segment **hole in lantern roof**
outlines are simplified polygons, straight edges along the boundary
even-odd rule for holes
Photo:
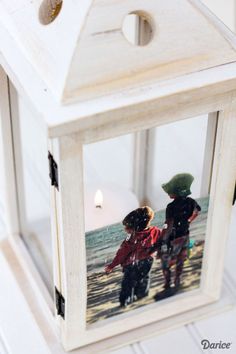
[[[39,20],[41,24],[46,25],[50,24],[52,22],[56,19],[60,12],[62,7],[63,1],[64,0],[43,0],[39,9]]]
[[[141,11],[136,11],[138,12],[133,12],[127,15],[124,20],[123,22],[122,29],[123,34],[127,41],[132,44],[138,46],[143,46],[148,45],[151,41],[153,37],[153,26],[152,21],[149,15]]]

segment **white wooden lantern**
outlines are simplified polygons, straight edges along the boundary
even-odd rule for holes
[[[1,0],[0,5],[0,111],[7,186],[6,201],[8,232],[13,244],[22,249],[21,238],[29,249],[56,302],[55,322],[59,326],[64,347],[69,350],[120,335],[126,341],[134,341],[142,332],[144,336],[170,316],[175,322],[178,315],[196,309],[218,300],[220,296],[226,242],[236,176],[236,37],[197,0],[147,0],[105,1],[19,0],[15,1]],[[88,317],[89,287],[100,279],[87,277],[88,253],[96,258],[101,248],[88,250],[88,232],[121,221],[128,212],[147,202],[155,209],[164,208],[168,200],[155,204],[161,195],[156,184],[189,167],[196,178],[195,197],[209,197],[209,204],[205,235],[205,243],[200,282],[196,288],[159,302],[150,301],[150,304],[110,315],[99,315],[99,304],[92,306],[92,315]],[[53,278],[47,273],[46,260],[51,256],[37,253],[42,249],[40,242],[49,246],[48,224],[51,219]],[[40,187],[44,193],[50,180],[46,176],[48,149],[51,183],[51,205],[40,201]],[[38,210],[36,228],[30,230],[26,220]],[[32,170],[31,179],[25,176],[25,156]],[[29,184],[39,177],[39,181],[31,195]],[[88,166],[89,158],[96,167],[92,176]],[[192,151],[198,151],[202,157],[199,165]],[[201,166],[202,177],[196,176],[195,166]],[[165,156],[165,140],[172,148]],[[29,139],[24,156],[24,143],[27,135]],[[33,237],[38,232],[48,240]],[[33,251],[35,242],[39,242],[37,252]],[[45,225],[39,218],[47,220]],[[122,153],[121,146],[127,149]],[[177,157],[183,154],[182,160]]]

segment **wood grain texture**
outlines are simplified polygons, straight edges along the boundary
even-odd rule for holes
[[[62,234],[62,274],[64,278],[63,292],[67,302],[67,314],[65,322],[64,343],[67,349],[85,345],[128,331],[134,330],[153,322],[157,323],[163,321],[168,316],[174,316],[195,307],[200,307],[217,300],[219,296],[221,287],[224,262],[224,249],[227,237],[227,229],[226,224],[229,219],[236,171],[234,158],[235,154],[235,91],[223,97],[225,110],[220,112],[211,185],[209,214],[206,240],[206,246],[204,254],[204,266],[202,272],[201,290],[192,291],[164,301],[161,305],[157,304],[146,306],[144,311],[138,309],[129,314],[124,314],[87,327],[85,322],[86,284],[85,276],[86,272],[85,241],[83,221],[82,152],[82,144],[101,139],[109,138],[118,134],[136,131],[145,128],[166,123],[169,116],[168,108],[162,105],[163,113],[154,117],[147,114],[145,124],[139,111],[132,119],[122,121],[114,128],[114,123],[103,124],[101,131],[98,126],[92,130],[88,130],[66,137],[60,138],[59,143],[60,148],[59,165],[61,189],[59,193],[61,200],[59,210],[62,210],[61,226]],[[222,101],[208,99],[207,105],[204,100],[198,101],[192,95],[191,108],[195,106],[199,110],[207,111],[209,103],[214,105],[215,110],[219,110],[222,106]],[[177,106],[171,105],[174,112],[173,121],[181,119],[182,114],[191,114],[190,110],[186,112],[186,105],[179,105],[179,100]]]
[[[46,302],[49,308],[52,308],[52,302],[48,292],[24,244],[20,236],[25,230],[24,226],[25,216],[25,206],[23,182],[23,169],[21,152],[20,129],[19,125],[18,106],[17,93],[14,88],[8,80],[6,75],[2,68],[0,70],[0,84],[1,88],[0,93],[0,121],[3,152],[3,157],[4,167],[2,172],[4,175],[5,183],[4,190],[1,190],[2,201],[5,203],[5,214],[1,216],[4,220],[6,227],[4,231],[8,236],[12,246],[15,250],[19,258],[21,265],[28,277],[28,280],[34,288],[41,292],[39,296],[44,296],[44,307]]]
[[[84,0],[81,2],[70,0],[64,1],[62,9],[58,17],[54,22],[47,26],[41,24],[39,18],[39,9],[42,1],[38,0],[31,2],[27,0],[15,0],[10,2],[3,0],[0,1],[0,22],[14,40],[14,45],[24,56],[51,90],[56,97],[60,96],[63,88],[64,82],[75,46],[85,18],[92,0]]]
[[[24,349],[25,352],[39,354],[45,353],[46,354],[51,354],[46,341],[42,334],[39,333],[39,327],[37,323],[34,319],[26,301],[15,279],[15,275],[10,268],[2,252],[0,253],[1,273],[1,282],[4,288],[4,292],[1,292],[0,297],[0,308],[2,321],[1,322],[1,332],[9,354],[18,353]],[[20,318],[21,324],[19,328],[18,321]],[[34,338],[34,340],[30,340],[30,338]],[[12,312],[13,316],[10,315]]]
[[[31,288],[32,283],[25,278],[24,272],[19,265],[15,255],[11,256],[12,251],[8,246],[1,247],[0,262],[2,271],[0,276],[2,286],[1,299],[3,299],[1,309],[1,334],[4,338],[4,342],[8,345],[9,354],[19,354],[27,352],[37,353],[39,349],[41,354],[66,354],[60,344],[55,329],[55,323],[49,320],[48,314],[39,307],[39,298],[34,296],[35,290]],[[156,342],[160,351],[162,346],[157,344],[160,337],[160,344],[162,334],[175,329],[179,326],[192,321],[192,318],[201,319],[231,307],[235,300],[224,287],[221,301],[206,308],[201,308],[196,311],[191,310],[189,312],[173,318],[168,318],[161,322],[142,327],[135,331],[128,332],[81,348],[74,351],[75,354],[85,354],[110,353],[115,350],[119,353],[133,353],[133,349],[125,347],[125,343],[137,342],[145,338],[147,342]],[[137,345],[133,346],[135,354],[143,354],[143,351],[137,351]],[[22,329],[22,323],[24,323],[24,327]],[[220,322],[222,328],[222,319]],[[35,351],[32,350],[35,346]],[[152,340],[150,339],[155,336]]]
[[[9,54],[12,58],[22,56],[27,66],[26,74],[30,70],[34,70],[38,81],[42,81],[56,102],[60,101],[65,102],[86,100],[90,98],[111,94],[118,94],[123,90],[137,89],[141,86],[149,86],[167,79],[171,79],[190,73],[232,62],[236,60],[234,35],[203,6],[196,1],[176,0],[174,7],[172,1],[150,0],[144,3],[140,0],[128,0],[124,3],[115,1],[88,0],[81,2],[69,0],[63,3],[62,9],[58,17],[49,26],[43,26],[38,19],[38,14],[41,1],[30,2],[25,0],[14,1],[0,0],[0,31],[7,34],[1,38],[1,51],[7,63],[10,59]],[[148,46],[137,46],[129,44],[122,33],[122,24],[125,16],[134,11],[143,11],[149,19],[153,27],[153,38]],[[21,75],[22,66],[15,65],[15,76]],[[10,37],[11,46],[4,42]],[[15,57],[14,51],[18,52]]]
[[[2,146],[1,146],[3,166],[3,170],[0,172],[3,176],[4,184],[4,190],[2,191],[4,203],[5,218],[5,222],[7,226],[7,232],[10,234],[19,234],[20,228],[19,222],[18,207],[18,201],[16,184],[15,173],[14,155],[13,144],[12,128],[11,121],[11,106],[9,92],[9,84],[7,76],[2,67],[0,67],[0,125],[1,133],[0,131],[1,142]]]
[[[62,288],[62,284],[61,253],[62,253],[61,246],[61,241],[60,237],[61,233],[59,214],[60,214],[59,210],[59,206],[60,200],[58,189],[51,185],[50,191],[51,213],[51,242],[53,274],[53,279],[54,301],[54,309],[55,320],[59,328],[63,320],[55,314],[57,314],[55,294],[55,287],[63,296],[64,292]],[[58,142],[51,138],[48,142],[48,151],[53,155],[54,161],[58,164],[59,155],[58,152]],[[60,179],[59,182],[60,185]]]
[[[176,329],[157,337],[147,340],[142,341],[140,345],[142,349],[144,354],[150,354],[158,352],[158,348],[161,348],[161,354],[177,353],[177,348],[179,348],[182,354],[200,354],[200,350],[189,335],[189,334],[186,328],[182,327],[183,328]]]
[[[194,72],[229,62],[235,61],[235,43],[229,33],[214,20],[214,15],[208,13],[208,9],[203,6],[198,6],[197,2],[181,0],[173,1],[169,0],[164,2],[160,0],[144,2],[140,0],[124,2],[95,0],[92,5],[88,14],[69,68],[62,99],[64,103],[73,100],[80,100],[82,96],[92,97],[118,91],[125,88],[138,87],[145,83],[149,85],[155,82],[176,77],[187,73]],[[147,46],[135,46],[126,41],[122,32],[122,23],[127,14],[138,11],[146,14],[153,28],[153,38]]]
[[[163,320],[167,314],[172,315],[192,308],[193,304],[197,306],[201,306],[215,299],[215,294],[218,290],[219,282],[214,289],[214,295],[204,296],[198,293],[177,299],[171,303],[167,302],[159,308],[147,310],[143,313],[135,313],[133,317],[125,318],[126,322],[125,329],[123,325],[124,317],[115,323],[108,322],[99,328],[92,328],[86,332],[84,321],[86,294],[84,238],[83,215],[79,213],[79,205],[82,211],[82,155],[81,151],[82,143],[100,140],[145,128],[163,124],[196,115],[198,111],[203,113],[228,107],[230,110],[232,94],[220,94],[222,88],[229,91],[229,81],[215,85],[211,96],[204,97],[209,90],[208,86],[195,87],[193,91],[184,91],[182,81],[180,92],[176,93],[176,86],[171,94],[163,97],[160,101],[154,99],[151,106],[149,100],[133,106],[132,110],[128,107],[120,107],[126,115],[118,125],[118,114],[116,118],[117,124],[108,122],[109,116],[108,112],[102,113],[97,123],[97,129],[84,130],[78,135],[67,136],[60,138],[58,161],[60,174],[60,203],[58,208],[61,212],[60,221],[61,228],[62,276],[62,292],[66,299],[66,322],[61,321],[64,344],[68,348],[72,348],[115,335],[121,331],[133,330],[135,319],[135,327],[140,327],[153,321]],[[218,271],[223,263],[218,263]],[[89,123],[92,128],[92,119]],[[125,120],[129,114],[130,119]],[[144,123],[143,116],[146,119]]]
[[[86,308],[87,292],[86,259],[84,225],[83,182],[82,145],[80,135],[73,135],[60,138],[58,142],[58,148],[59,190],[57,203],[59,230],[61,266],[61,289],[62,293],[65,298],[65,320],[61,320],[62,334],[62,340],[66,349],[71,349],[77,347],[78,340],[82,341],[83,336],[86,326]]]
[[[24,174],[23,167],[23,161],[22,144],[20,122],[19,105],[18,98],[18,94],[15,88],[9,80],[9,103],[11,115],[10,119],[11,125],[11,141],[13,152],[12,160],[14,164],[14,179],[15,189],[16,193],[15,198],[17,210],[17,214],[19,225],[19,231],[16,233],[17,237],[21,233],[28,235],[29,231],[27,225],[27,216],[25,194]],[[11,186],[7,187],[11,190]],[[8,168],[5,169],[8,171]]]
[[[209,195],[211,182],[213,162],[215,147],[216,134],[217,130],[218,118],[218,113],[219,112],[209,113],[208,118],[207,132],[206,139],[206,145],[205,147],[204,158],[202,176],[201,196],[203,197],[207,195]]]
[[[1,44],[4,48],[4,57],[0,55],[0,60],[17,90],[25,101],[27,105],[33,106],[34,112],[44,120],[48,128],[50,137],[55,137],[90,128],[95,121],[97,125],[103,124],[104,121],[118,120],[122,117],[126,119],[139,111],[143,118],[143,111],[153,114],[161,110],[162,105],[166,105],[168,100],[170,107],[178,104],[178,109],[184,105],[189,108],[189,112],[193,111],[195,115],[206,112],[200,112],[199,106],[191,106],[191,99],[196,98],[200,101],[208,101],[215,96],[209,105],[207,112],[215,111],[217,110],[213,101],[217,101],[219,107],[220,100],[219,96],[234,89],[236,85],[236,64],[234,63],[183,76],[147,87],[140,85],[139,89],[124,90],[118,94],[111,94],[101,98],[66,106],[62,106],[55,101],[50,91],[42,80],[39,80],[36,72],[28,64],[22,53],[17,50],[12,39],[7,31],[0,27]],[[170,109],[169,118],[173,114]],[[223,101],[220,109],[224,108]],[[17,62],[13,59],[17,57]]]
[[[233,292],[235,293],[236,291],[236,275],[234,271],[236,264],[235,250],[236,248],[236,239],[235,234],[231,231],[227,246],[227,251],[225,263],[225,269],[226,269],[229,276],[229,281]],[[231,230],[232,230],[236,229],[236,219],[235,215],[236,211],[236,206],[235,204],[232,210],[230,226]]]
[[[235,159],[236,153],[236,98],[235,93],[229,96],[229,104],[227,109],[219,113],[219,122],[217,132],[216,145],[214,157],[212,178],[210,196],[209,215],[207,229],[207,233],[209,236],[206,241],[205,248],[205,254],[203,264],[202,282],[201,286],[205,293],[211,294],[218,299],[220,294],[224,263],[224,258],[226,250],[226,245],[229,229],[229,224],[232,208],[232,198],[235,186],[236,174],[236,163]]]

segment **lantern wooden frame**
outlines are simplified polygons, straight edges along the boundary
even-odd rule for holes
[[[186,92],[186,84],[177,79],[182,87],[179,92],[169,96],[158,97],[126,107],[122,106],[109,112],[97,113],[77,122],[75,131],[70,135],[66,128],[65,134],[58,137],[53,137],[54,128],[50,131],[50,150],[58,164],[59,172],[59,191],[52,189],[52,199],[56,206],[52,214],[53,219],[58,221],[54,228],[60,231],[53,233],[55,263],[55,284],[65,298],[65,319],[59,318],[64,346],[69,349],[88,344],[129,330],[134,329],[134,317],[136,328],[207,304],[217,300],[220,294],[223,268],[223,255],[227,237],[228,222],[230,215],[235,178],[235,140],[236,118],[235,102],[236,95],[234,90],[235,78],[230,77],[229,80],[206,84],[207,74],[216,81],[216,74],[219,80],[222,74],[224,78],[227,73],[226,68],[209,69],[207,73],[198,73],[190,75],[187,81],[192,87]],[[86,265],[83,220],[82,167],[82,145],[88,143],[152,127],[173,121],[219,110],[219,120],[210,198],[211,202],[201,288],[191,293],[183,294],[160,305],[150,305],[142,312],[138,310],[131,314],[120,316],[120,320],[116,319],[106,320],[106,323],[86,329],[85,317],[86,307]],[[111,115],[119,122],[114,130],[113,123],[108,120]],[[233,77],[231,69],[236,64],[229,64],[228,75]],[[200,76],[204,83],[202,87],[198,87]],[[97,124],[92,126],[95,118]],[[210,93],[206,98],[206,92]],[[12,214],[8,217],[12,220]],[[80,285],[83,284],[83,292]],[[211,76],[213,70],[215,75]],[[194,77],[196,84],[194,88]]]
[[[63,331],[65,340],[71,338],[72,347],[83,345],[109,337],[128,330],[134,329],[134,321],[137,328],[173,315],[199,307],[215,301],[219,298],[223,271],[223,251],[227,237],[227,228],[226,221],[230,216],[235,178],[234,158],[235,152],[235,144],[233,137],[236,127],[235,112],[235,92],[221,96],[217,102],[215,98],[210,102],[211,108],[219,112],[219,118],[212,179],[211,185],[209,215],[201,285],[200,289],[179,296],[175,299],[167,300],[160,304],[149,305],[144,310],[140,309],[132,313],[121,315],[117,318],[108,319],[99,324],[86,328],[86,258],[83,222],[83,197],[81,192],[83,188],[82,143],[88,143],[130,132],[138,131],[144,127],[143,117],[135,117],[135,122],[120,123],[119,128],[114,130],[110,123],[102,124],[102,133],[97,126],[92,129],[61,137],[52,142],[53,155],[59,163],[59,171],[60,191],[56,193],[56,198],[59,208],[61,217],[59,224],[62,233],[59,237],[62,249],[61,258],[61,273],[64,278],[61,283],[61,290],[65,297],[68,304],[66,315],[72,320],[67,323],[62,320]],[[162,118],[165,112],[160,115],[155,111],[156,119],[149,115],[145,119],[145,127],[151,128],[162,123]],[[191,102],[197,109],[194,114],[208,113],[209,104],[194,101],[192,96]],[[189,117],[189,112],[185,113],[186,107],[180,105],[185,108],[176,110],[173,121]],[[73,337],[73,333],[77,325],[77,334]],[[83,319],[78,327],[78,318]],[[183,102],[179,98],[178,103]],[[84,284],[82,290],[80,284]]]
[[[11,110],[16,108],[9,100],[9,92],[8,76],[19,94],[32,107],[39,119],[43,118],[47,127],[49,142],[49,149],[58,165],[59,179],[59,191],[52,186],[52,203],[54,274],[54,283],[65,299],[65,317],[57,317],[64,347],[68,350],[87,345],[128,331],[135,333],[142,325],[146,328],[171,316],[176,319],[176,315],[183,313],[187,321],[194,320],[189,318],[187,311],[196,309],[196,317],[199,308],[219,299],[222,280],[225,248],[236,175],[236,163],[235,159],[236,147],[236,60],[215,66],[192,72],[163,81],[146,83],[137,87],[125,87],[122,93],[115,91],[110,94],[104,89],[105,97],[90,97],[86,100],[65,106],[56,101],[45,83],[40,80],[22,52],[14,45],[14,41],[3,25],[1,28],[2,52],[0,56],[1,70],[1,114],[3,128],[8,138],[12,135],[10,126]],[[211,183],[209,215],[207,229],[207,238],[202,273],[201,285],[199,289],[153,305],[86,327],[86,258],[83,207],[83,165],[82,148],[85,144],[143,130],[195,116],[217,112],[218,124]],[[13,235],[13,245],[19,243],[20,230],[17,206],[18,195],[15,180],[15,171],[13,151],[6,149],[7,156],[5,160],[9,181],[7,190],[9,235]],[[207,14],[227,39],[235,50],[235,37],[209,14]],[[134,333],[129,340],[134,340]],[[15,204],[9,203],[15,200]]]
[[[130,121],[124,119],[115,130],[111,123],[105,119],[101,121],[92,128],[49,139],[50,150],[58,164],[59,178],[59,191],[52,186],[52,206],[56,206],[52,213],[54,224],[53,232],[55,265],[55,285],[61,292],[65,299],[65,319],[58,317],[62,331],[62,338],[66,348],[70,349],[109,337],[134,328],[134,321],[137,328],[192,309],[211,303],[219,298],[222,279],[224,249],[227,238],[227,221],[230,215],[235,178],[235,163],[234,159],[236,146],[234,138],[236,128],[235,91],[231,90],[222,94],[213,95],[204,99],[201,95],[205,93],[206,87],[195,90],[195,95],[186,95],[185,91],[173,96],[176,103],[168,104],[168,108],[159,112],[155,108],[151,110],[146,101],[139,108],[140,116],[136,115],[137,110],[128,108]],[[157,304],[147,306],[144,310],[136,310],[130,314],[122,315],[118,318],[106,320],[103,323],[86,328],[85,316],[86,312],[86,258],[83,219],[83,182],[82,149],[83,144],[101,140],[132,132],[139,131],[144,128],[149,128],[167,123],[165,117],[169,117],[168,122],[187,118],[209,112],[210,111],[218,111],[218,127],[211,187],[209,215],[205,253],[202,274],[201,288],[190,293],[180,295],[174,299],[166,300],[161,305]],[[159,98],[153,100],[154,107],[160,107]],[[220,85],[216,84],[211,93]],[[124,113],[125,109],[121,106],[120,110]],[[113,111],[115,115],[119,116],[119,112]],[[108,118],[106,112],[103,118]],[[147,116],[145,109],[149,110]],[[167,103],[172,101],[166,99]]]

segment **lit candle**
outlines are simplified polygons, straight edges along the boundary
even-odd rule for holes
[[[96,195],[95,193],[94,203],[96,208],[102,208],[103,200],[103,195],[101,191],[102,190],[97,190]]]
[[[139,204],[137,198],[133,192],[127,189],[120,186],[114,185],[106,185],[104,186],[99,186],[100,189],[98,189],[93,186],[87,186],[85,193],[85,228],[86,232],[107,226],[116,223],[121,222],[128,213],[137,208],[138,208]]]

